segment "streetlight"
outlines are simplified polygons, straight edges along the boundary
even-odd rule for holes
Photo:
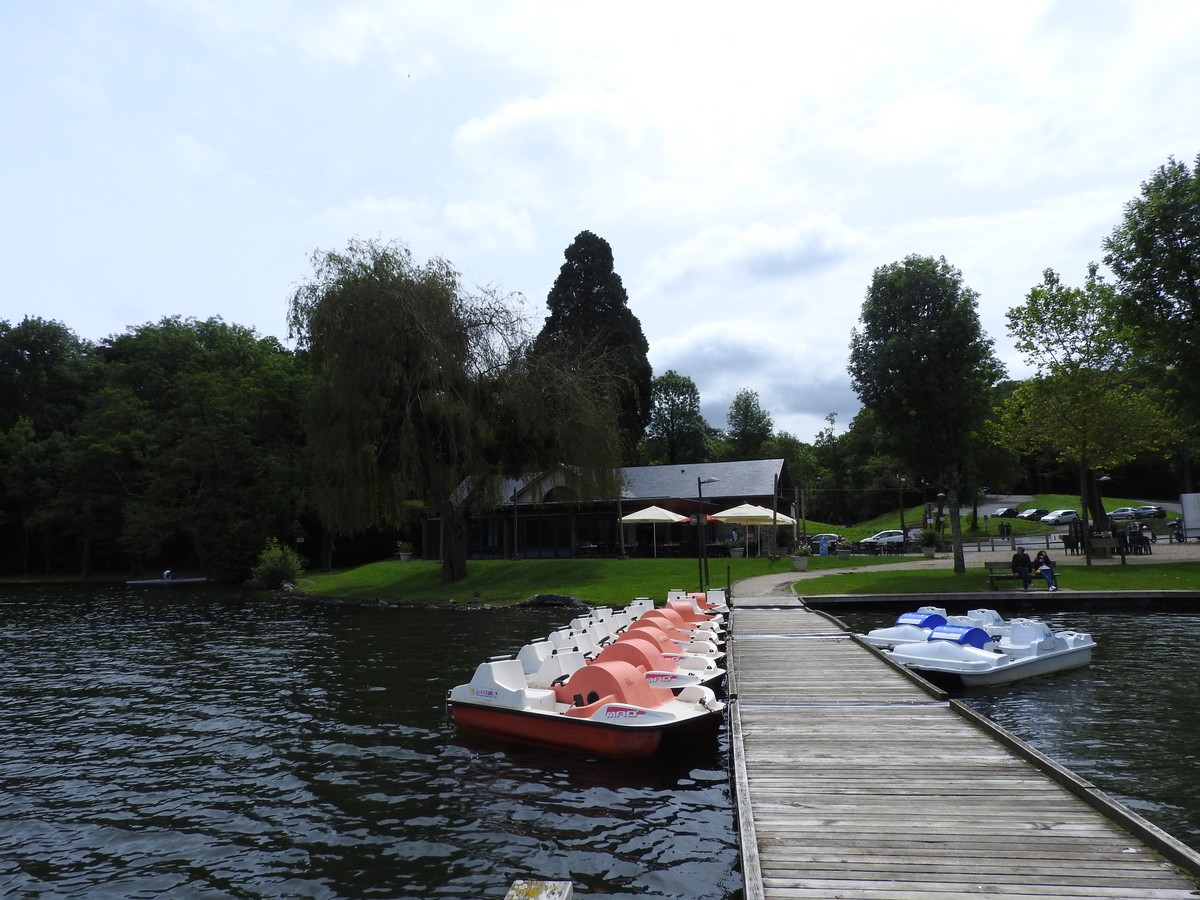
[[[898,491],[898,500],[900,519],[900,530],[905,541],[907,538],[904,516],[904,508],[903,491],[906,479],[903,475],[897,473]]]
[[[703,484],[711,484],[720,480],[714,477],[697,477],[697,488],[699,509],[697,515],[698,537],[698,570],[700,582],[699,591],[704,592],[709,575],[704,530],[706,515],[705,517],[702,489]]]
[[[1096,526],[1103,526],[1108,519],[1104,506],[1102,497],[1101,484],[1111,482],[1112,478],[1108,474],[1095,477],[1095,485],[1096,501],[1099,517],[1096,522]],[[1086,562],[1090,566],[1093,553],[1093,546],[1092,541],[1093,537],[1091,528],[1086,528],[1086,534],[1082,536],[1087,543],[1085,548]],[[1087,505],[1085,502],[1083,510],[1083,525],[1087,523]],[[1118,538],[1109,521],[1110,533],[1111,538]],[[1124,555],[1122,551],[1122,560],[1124,564]]]
[[[936,497],[938,503],[937,512],[934,525],[936,532],[941,533],[944,529],[944,524],[942,512],[946,498],[946,494],[939,491]]]

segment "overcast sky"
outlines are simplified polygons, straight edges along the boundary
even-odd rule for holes
[[[1028,373],[1006,334],[1004,316],[1051,267],[1076,285],[1144,181],[1171,155],[1191,165],[1200,151],[1200,2],[778,2],[339,2],[273,0],[9,0],[0,5],[1,319],[41,315],[93,341],[169,315],[222,319],[286,339],[287,300],[311,271],[311,252],[343,248],[354,237],[403,241],[419,260],[444,256],[472,283],[523,295],[536,328],[568,244],[585,228],[609,240],[657,375],[672,368],[697,382],[708,421],[719,427],[737,390],[753,388],[778,428],[810,441],[832,411],[842,431],[859,408],[846,372],[849,339],[874,269],[912,254],[944,256],[979,294],[982,323],[1012,375]]]

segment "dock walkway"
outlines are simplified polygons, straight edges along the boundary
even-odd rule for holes
[[[758,592],[736,592],[727,651],[732,754],[746,898],[888,898],[1056,898],[1196,898],[1200,858],[1190,849],[945,694],[932,690],[789,595],[758,584]]]

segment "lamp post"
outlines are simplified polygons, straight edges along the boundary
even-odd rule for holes
[[[698,536],[698,569],[700,584],[699,590],[703,593],[709,576],[705,537],[706,516],[704,510],[702,485],[716,482],[720,480],[713,477],[697,477],[697,488],[699,509],[697,514]]]
[[[1105,474],[1095,477],[1096,506],[1099,516],[1096,523],[1099,527],[1108,524],[1110,537],[1117,539],[1122,559],[1122,564],[1127,564],[1124,549],[1125,545],[1117,535],[1105,511],[1102,496],[1101,485],[1112,481],[1111,476]],[[1086,529],[1086,520],[1087,510],[1085,505],[1084,512],[1085,529],[1088,533],[1086,538],[1088,542],[1087,553],[1087,564],[1091,565],[1091,558],[1093,554],[1091,529]]]
[[[904,518],[904,510],[903,491],[906,478],[902,475],[897,473],[898,491],[898,500],[900,520],[900,529],[902,533],[903,539],[907,540],[906,528]]]
[[[1098,511],[1103,518],[1107,521],[1107,513],[1104,509],[1102,497],[1101,485],[1112,481],[1111,476],[1105,474],[1096,478],[1096,491],[1097,507]],[[1098,521],[1098,524],[1104,524],[1104,521]]]
[[[940,491],[936,496],[938,504],[934,527],[939,534],[944,530],[943,508],[946,498],[946,494]]]

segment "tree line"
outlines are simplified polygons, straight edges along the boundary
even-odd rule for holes
[[[1093,265],[1076,288],[1050,270],[1009,313],[1009,335],[1036,373],[1019,383],[1008,380],[978,319],[976,294],[945,259],[914,256],[876,269],[850,342],[849,373],[863,408],[840,435],[833,414],[810,443],[778,430],[752,390],[738,391],[720,431],[704,421],[695,383],[677,371],[653,376],[646,342],[604,239],[584,230],[573,241],[547,298],[547,317],[535,335],[518,299],[491,288],[468,288],[447,260],[416,261],[402,244],[354,240],[341,251],[320,251],[289,305],[289,333],[296,350],[219,319],[166,318],[93,343],[76,337],[66,325],[33,317],[0,326],[0,570],[9,575],[193,566],[219,579],[243,579],[269,539],[302,547],[310,564],[325,567],[385,555],[431,513],[443,523],[443,578],[451,582],[466,574],[469,516],[502,502],[505,480],[557,466],[565,479],[556,496],[583,501],[618,495],[618,466],[785,457],[808,518],[837,525],[870,518],[908,496],[945,494],[954,534],[962,533],[956,514],[983,490],[1077,488],[1093,519],[1104,519],[1093,483],[1098,473],[1119,471],[1128,495],[1165,496],[1191,488],[1196,429],[1196,307],[1200,286],[1200,157],[1194,170],[1172,159],[1147,180],[1102,248],[1113,284]]]

